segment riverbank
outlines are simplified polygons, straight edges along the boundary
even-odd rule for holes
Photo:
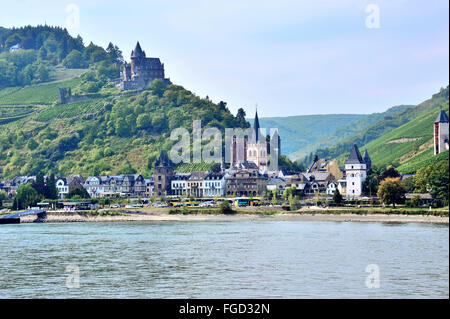
[[[359,211],[352,213],[345,211],[340,212],[323,210],[312,210],[301,212],[288,212],[280,210],[276,211],[245,211],[240,210],[235,214],[225,215],[211,210],[199,211],[189,211],[182,213],[174,213],[168,210],[150,210],[145,211],[136,210],[132,211],[76,212],[48,212],[47,217],[44,222],[51,223],[78,222],[156,222],[179,221],[189,222],[200,221],[261,221],[268,220],[291,221],[321,221],[344,222],[381,222],[404,223],[428,223],[449,224],[449,217],[430,214],[378,213],[363,213]],[[28,223],[35,222],[36,216],[28,216],[21,219],[21,223]]]

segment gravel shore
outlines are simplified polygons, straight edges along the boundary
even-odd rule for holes
[[[187,221],[191,222],[196,221],[260,221],[269,220],[292,221],[321,221],[344,222],[389,222],[406,223],[410,222],[415,223],[430,223],[449,224],[449,217],[444,217],[428,215],[373,214],[362,215],[356,214],[345,214],[305,213],[279,213],[275,215],[253,214],[234,214],[236,215],[203,214],[173,215],[165,213],[151,214],[126,214],[110,216],[110,215],[101,216],[81,215],[77,213],[66,213],[51,212],[47,214],[45,222],[49,223],[70,222],[154,222],[177,221]],[[36,220],[35,216],[21,217],[21,223],[30,223]]]

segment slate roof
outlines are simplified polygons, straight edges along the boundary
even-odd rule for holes
[[[436,119],[435,123],[448,123],[449,121],[449,119],[445,111],[443,110],[441,110]]]
[[[354,144],[352,148],[348,160],[347,158],[346,164],[363,164],[365,163],[363,159],[356,144]]]
[[[131,58],[145,57],[146,56],[144,51],[142,50],[140,45],[138,41],[134,50],[132,51]]]

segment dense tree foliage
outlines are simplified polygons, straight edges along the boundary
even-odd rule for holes
[[[40,200],[43,197],[29,184],[22,184],[24,185],[20,185],[17,189],[17,192],[13,200],[13,209],[17,210],[26,209],[26,208],[35,206]]]
[[[430,165],[419,169],[414,177],[414,181],[415,191],[419,193],[424,193],[428,192],[432,195],[436,205],[441,206],[448,205],[449,201],[449,160],[444,160],[434,164]]]
[[[64,29],[58,27],[42,26],[33,27],[29,26],[21,28],[3,29],[0,35],[0,87],[17,86],[27,85],[51,80],[51,73],[58,64],[71,69],[86,68],[100,62],[104,62],[97,71],[110,78],[118,78],[118,68],[123,62],[122,53],[118,47],[110,43],[106,50],[91,43],[86,48],[81,37],[74,38]],[[19,45],[20,49],[10,53],[11,47]]]
[[[380,183],[377,194],[383,204],[388,205],[392,204],[395,209],[395,205],[400,203],[404,200],[404,196],[406,192],[405,187],[402,181],[398,178],[392,178],[388,177],[383,180]]]
[[[68,193],[67,198],[70,199],[89,199],[90,197],[90,196],[85,188],[78,188],[78,187],[73,189]]]

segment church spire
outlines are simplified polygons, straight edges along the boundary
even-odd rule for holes
[[[256,136],[256,142],[260,141],[259,140],[260,130],[260,126],[258,117],[257,108],[256,110],[254,122],[254,128]]]

